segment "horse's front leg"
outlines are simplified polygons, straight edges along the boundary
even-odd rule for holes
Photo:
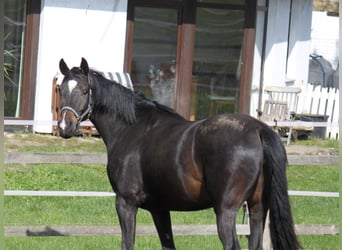
[[[154,211],[150,211],[152,215],[154,222],[155,225],[157,229],[160,240],[162,245],[162,249],[165,250],[171,250],[175,249],[175,248],[172,231],[171,222],[170,212],[169,211],[161,210],[163,211],[157,210],[152,210]]]
[[[121,196],[117,196],[116,199],[116,208],[118,215],[122,233],[122,250],[133,250],[134,246],[135,239],[136,223],[136,216],[138,207],[134,204],[132,204]]]

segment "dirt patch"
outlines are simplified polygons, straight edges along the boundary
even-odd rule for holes
[[[292,155],[338,155],[338,153],[337,149],[333,148],[329,148],[316,146],[310,146],[290,144],[285,147],[287,152],[287,154]]]

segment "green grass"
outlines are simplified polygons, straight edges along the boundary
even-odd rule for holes
[[[5,237],[5,250],[25,250],[29,249],[42,250],[99,250],[120,249],[121,243],[121,237],[115,236],[98,236],[94,237],[88,236],[83,236],[79,237]],[[211,250],[222,249],[222,246],[217,236],[175,236],[175,244],[178,250]],[[299,239],[304,249],[317,250],[335,250],[339,249],[339,241],[338,236],[300,236]],[[135,249],[140,250],[152,250],[161,249],[158,237],[156,236],[136,236]],[[247,248],[247,242],[245,237],[241,236],[239,239],[241,247],[245,249]]]
[[[105,153],[106,149],[102,139],[94,137],[74,137],[66,140],[60,137],[55,136],[34,134],[14,133],[16,134],[4,134],[4,146],[6,151],[33,152],[78,152],[101,153]]]
[[[333,192],[339,192],[339,168],[336,166],[316,166],[312,167],[306,166],[289,166],[287,170],[288,181],[288,185],[290,190],[303,190],[312,191]]]
[[[80,224],[84,223],[99,224],[112,224],[114,220],[117,224],[117,219],[114,210],[114,200],[110,197],[99,198],[77,197],[5,197],[6,224],[22,224],[49,225]],[[105,167],[101,165],[84,165],[40,164],[36,165],[18,166],[6,165],[5,172],[5,190],[61,190],[84,191],[112,191],[107,178]],[[291,166],[288,170],[289,190],[302,190],[338,192],[338,167],[313,167]],[[291,197],[294,215],[296,223],[306,223],[310,224],[321,223],[338,223],[336,216],[330,216],[338,213],[338,199],[334,198],[304,197]],[[200,212],[188,213],[175,213],[174,223],[178,224],[197,223],[206,224],[215,222],[214,213],[209,209]],[[140,222],[151,224],[150,216],[145,211],[141,214],[146,214]],[[30,211],[33,216],[27,216],[23,211]],[[67,218],[60,221],[60,217]]]
[[[19,225],[30,226],[38,225],[42,226],[65,225],[118,225],[118,220],[115,210],[113,197],[17,197],[5,196],[5,226]],[[93,191],[111,191],[104,165],[53,164],[32,164],[25,165],[5,164],[5,190],[58,190]],[[64,140],[57,137],[25,134],[16,134],[5,137],[5,150],[29,152],[106,152],[101,139],[93,138],[73,138],[69,140]],[[82,237],[5,237],[5,249],[92,249],[120,249],[120,237],[97,236],[93,237],[84,236]],[[290,166],[287,171],[290,190],[301,190],[337,192],[339,188],[339,168],[335,166],[321,166],[317,167],[297,166]],[[290,196],[295,224],[339,224],[338,198],[300,197]],[[223,249],[217,236],[175,236],[176,248],[189,250],[196,249]],[[172,216],[173,224],[215,224],[215,215],[211,208],[203,211],[182,213],[173,211]],[[338,236],[323,235],[325,236],[299,236],[304,249],[338,249]],[[139,235],[136,240],[136,249],[160,249],[160,243],[156,236],[143,237]],[[138,224],[151,225],[152,221],[150,214],[140,209],[136,220]],[[329,140],[322,142],[306,141],[305,143],[327,147],[339,147],[334,141]],[[247,248],[246,238],[241,236],[241,247]],[[241,211],[236,223],[241,223]]]
[[[339,192],[339,168],[334,166],[317,166],[313,167],[303,166],[290,166],[287,171],[288,181],[288,186],[289,190],[313,191],[332,192]],[[312,197],[308,197],[290,196],[295,223],[298,224],[339,224],[339,216],[333,216],[339,214],[338,198]]]
[[[323,139],[315,137],[310,137],[310,139],[306,140],[297,140],[295,143],[299,145],[311,146],[315,146],[329,148],[333,148],[337,150],[339,150],[339,140],[333,139]]]
[[[41,250],[81,250],[104,250],[121,249],[121,237],[107,237],[103,236],[89,237],[45,237],[23,238],[14,238],[16,239],[5,238],[5,245],[7,250],[28,250],[27,246],[32,246],[30,249]],[[184,250],[209,250],[222,249],[222,246],[217,236],[175,236],[175,242],[177,249]],[[137,236],[136,239],[135,249],[140,250],[152,250],[161,249],[159,239],[155,236]],[[246,243],[242,246],[246,247]]]
[[[61,190],[84,191],[111,191],[111,188],[108,179],[105,165],[99,165],[73,164],[68,165],[62,164],[30,164],[26,165],[8,164],[5,171],[5,189],[38,190]]]
[[[98,198],[84,197],[13,197],[5,196],[5,225],[9,226],[18,225],[42,225],[46,226],[61,225],[118,225],[118,220],[115,210],[113,197],[102,197]],[[107,191],[111,190],[106,174],[105,167],[100,165],[79,165],[45,164],[21,166],[11,164],[5,166],[5,189],[10,190],[18,189],[39,190],[68,190],[91,191]],[[6,237],[6,249],[110,249],[113,245],[116,250],[120,243],[120,237],[107,237],[100,236],[96,237],[10,237]],[[334,198],[300,197],[291,197],[292,208],[295,224],[338,224],[338,199]],[[296,190],[338,191],[338,167],[316,167],[290,166],[288,170],[289,182],[289,189]],[[222,249],[217,236],[176,236],[176,244],[179,249]],[[172,218],[173,224],[215,224],[215,216],[211,208],[203,211],[193,212],[172,212]],[[300,236],[301,240],[306,249],[325,249],[318,246],[327,246],[331,249],[338,244],[338,236]],[[137,237],[137,249],[159,249],[159,241],[157,237]],[[140,209],[137,218],[137,224],[152,225],[150,213]],[[242,246],[247,244],[245,239],[241,236]],[[241,223],[241,212],[236,222]]]

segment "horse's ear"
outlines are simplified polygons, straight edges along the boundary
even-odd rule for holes
[[[83,73],[88,74],[89,70],[89,67],[87,62],[86,59],[82,58],[80,67],[83,72]]]
[[[62,74],[65,75],[69,72],[69,69],[65,62],[63,58],[62,58],[59,63],[59,67]]]

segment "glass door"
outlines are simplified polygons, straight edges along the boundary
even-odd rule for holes
[[[193,65],[193,77],[197,80],[193,82],[193,91],[192,95],[196,96],[195,111],[194,111],[196,119],[204,118],[219,113],[233,113],[238,112],[241,68],[241,61],[242,45],[244,26],[244,10],[217,9],[213,8],[197,8],[196,21],[195,46]]]
[[[161,8],[139,7],[135,6],[134,29],[132,55],[131,74],[134,84],[134,88],[143,92],[148,97],[170,107],[174,107],[174,96],[176,73],[177,40],[178,34],[178,9],[169,8]]]

